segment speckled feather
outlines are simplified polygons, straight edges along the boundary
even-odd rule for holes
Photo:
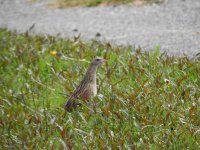
[[[87,101],[91,99],[96,96],[97,92],[96,79],[96,71],[98,66],[105,61],[104,59],[100,58],[95,58],[91,63],[83,79],[80,84],[69,98],[65,105],[65,110],[70,111],[71,111],[81,105],[81,104],[77,102],[77,99],[81,99],[82,100]]]

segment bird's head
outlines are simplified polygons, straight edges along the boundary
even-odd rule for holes
[[[98,57],[94,58],[91,64],[95,66],[97,66],[105,62],[106,62],[106,60],[102,58]]]

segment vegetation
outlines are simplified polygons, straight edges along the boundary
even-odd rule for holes
[[[159,52],[159,46],[150,52],[143,52],[139,49],[136,50],[130,47],[113,47],[108,43],[103,44],[96,41],[84,42],[78,40],[72,41],[56,37],[44,36],[36,36],[32,37],[27,34],[18,34],[9,32],[0,28],[0,129],[0,149],[112,149],[189,149],[191,150],[200,148],[200,107],[198,107],[200,100],[200,64],[199,59],[192,60],[185,57],[171,57]],[[71,113],[65,113],[63,107],[69,94],[73,91],[83,76],[89,64],[88,62],[97,55],[106,58],[109,62],[98,69],[98,95],[93,101],[87,102],[82,102],[83,106],[78,110]]]
[[[49,6],[53,7],[57,7],[61,8],[68,7],[85,6],[92,6],[103,5],[120,4],[127,4],[131,3],[136,4],[155,3],[159,3],[165,1],[163,0],[55,0],[54,2],[49,4]]]

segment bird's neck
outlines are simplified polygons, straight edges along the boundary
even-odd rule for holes
[[[90,65],[86,73],[85,77],[85,79],[86,77],[89,82],[93,82],[96,83],[96,76],[97,66],[91,65]]]

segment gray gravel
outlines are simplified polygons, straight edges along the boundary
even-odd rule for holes
[[[81,8],[59,9],[50,9],[46,7],[47,0],[40,0],[40,2],[34,3],[30,3],[26,0],[0,0],[0,27],[5,27],[11,30],[15,30],[21,33],[27,31],[34,23],[35,25],[31,31],[34,34],[44,34],[57,35],[59,32],[62,37],[71,38],[81,33],[81,37],[87,40],[96,38],[97,33],[102,34],[98,38],[103,41],[108,41],[114,44],[121,45],[129,45],[137,47],[140,46],[148,50],[152,49],[156,46],[160,45],[161,49],[171,55],[182,55],[183,53],[191,57],[200,52],[200,0],[169,0],[160,5],[133,6],[129,5],[102,7]]]

